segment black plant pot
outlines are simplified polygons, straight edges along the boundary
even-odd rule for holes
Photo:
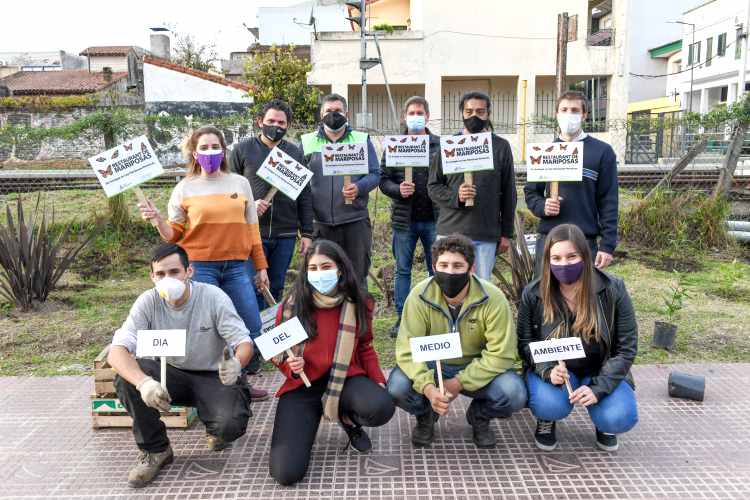
[[[682,398],[698,401],[703,401],[705,392],[705,377],[697,375],[693,375],[682,372],[671,372],[668,379],[668,392],[671,397]]]
[[[654,332],[652,344],[653,347],[671,350],[674,345],[677,330],[677,326],[673,324],[659,321],[655,321],[654,326]]]

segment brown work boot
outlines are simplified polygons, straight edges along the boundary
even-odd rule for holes
[[[128,486],[135,488],[140,488],[145,486],[151,482],[157,475],[163,466],[172,463],[173,459],[173,452],[170,445],[167,449],[162,452],[154,453],[143,451],[140,452],[136,465],[130,469],[128,476]]]
[[[225,440],[221,437],[210,435],[212,434],[207,434],[206,437],[207,446],[210,451],[220,451],[226,448],[228,445]]]

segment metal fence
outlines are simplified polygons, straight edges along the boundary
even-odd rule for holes
[[[516,132],[518,119],[517,116],[517,98],[516,94],[490,93],[490,119],[493,125],[495,132],[501,134],[511,134]],[[442,96],[442,132],[445,134],[452,133],[463,129],[463,117],[460,107],[460,100],[464,93],[447,93]]]

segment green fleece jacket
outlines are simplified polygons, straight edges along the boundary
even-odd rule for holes
[[[520,360],[518,356],[517,337],[510,306],[503,293],[491,283],[480,279],[472,274],[468,294],[462,305],[457,321],[453,321],[445,299],[437,283],[431,278],[422,281],[413,288],[406,300],[396,343],[396,360],[399,367],[413,382],[413,389],[422,395],[427,384],[434,383],[435,372],[423,362],[413,362],[409,338],[460,331],[463,357],[444,361],[442,363],[467,365],[457,376],[465,391],[476,391],[487,385],[494,377],[508,370],[520,368]]]

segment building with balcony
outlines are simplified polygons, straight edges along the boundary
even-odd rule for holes
[[[621,158],[625,150],[625,123],[628,100],[641,89],[629,86],[629,72],[633,67],[641,70],[636,52],[645,60],[649,54],[639,46],[655,47],[663,37],[659,32],[665,19],[664,9],[644,0],[573,0],[563,3],[553,0],[530,0],[522,3],[478,0],[465,9],[460,3],[442,0],[369,0],[366,15],[368,31],[377,31],[386,74],[397,108],[411,95],[425,95],[431,106],[431,130],[449,134],[461,128],[462,118],[458,108],[460,96],[471,89],[488,93],[492,100],[492,119],[496,132],[510,140],[517,160],[521,160],[521,144],[524,133],[528,142],[551,139],[555,113],[554,91],[556,58],[557,14],[565,10],[570,18],[567,51],[567,82],[570,87],[585,91],[592,103],[588,129],[612,144]],[[308,76],[308,84],[349,97],[353,118],[361,111],[360,39],[356,24],[352,24],[351,31],[317,32],[311,41],[312,70]],[[390,114],[382,70],[377,66],[368,71],[367,105],[370,123],[375,130],[392,131],[398,128]],[[647,39],[631,50],[635,33]],[[371,41],[368,45],[368,57],[377,57],[376,47]],[[654,97],[663,95],[662,87]]]

